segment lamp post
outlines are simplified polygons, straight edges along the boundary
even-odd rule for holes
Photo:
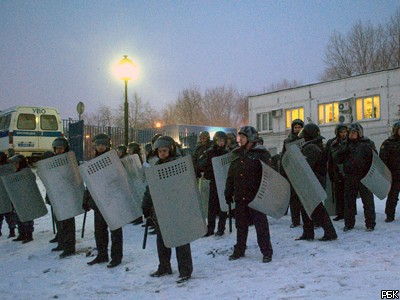
[[[129,142],[129,114],[128,91],[128,81],[136,78],[138,73],[137,66],[133,61],[129,59],[127,55],[124,55],[124,58],[122,59],[115,65],[114,70],[116,77],[124,81],[125,90],[124,113],[124,142],[126,146]]]

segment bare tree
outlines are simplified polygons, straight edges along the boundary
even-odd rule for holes
[[[399,67],[400,65],[400,7],[391,18],[387,26],[388,44],[388,46],[390,54],[390,67]]]
[[[189,88],[183,90],[180,94],[175,104],[175,109],[176,119],[178,123],[182,124],[186,124],[199,125],[204,124],[205,120],[204,114],[202,110],[202,97],[198,89],[199,88]]]
[[[265,90],[267,91],[265,92],[272,92],[285,89],[292,88],[302,85],[300,84],[302,83],[295,80],[290,81],[286,79],[283,79],[281,82],[275,83],[270,84]]]
[[[97,111],[91,114],[85,114],[83,115],[83,119],[87,125],[102,126],[113,126],[114,124],[114,120],[111,108],[105,105],[101,105],[97,110]]]
[[[379,25],[373,26],[369,21],[365,24],[360,21],[356,22],[346,36],[336,32],[333,33],[326,48],[324,61],[326,65],[325,71],[321,74],[319,79],[323,81],[348,77],[400,66],[400,9],[398,9],[386,26]]]

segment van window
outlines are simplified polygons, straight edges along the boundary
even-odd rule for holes
[[[34,114],[20,114],[18,117],[17,123],[17,127],[18,129],[27,130],[32,130],[36,129],[36,118]]]
[[[58,126],[56,116],[52,115],[41,115],[40,118],[40,126],[42,130],[58,130]]]
[[[1,118],[0,116],[0,130],[4,130],[5,128],[6,116],[2,116]]]

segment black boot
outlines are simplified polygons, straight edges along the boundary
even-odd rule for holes
[[[17,238],[12,240],[13,241],[17,242],[18,241],[24,241],[26,238],[25,234],[21,232],[20,232]]]
[[[102,263],[108,262],[109,260],[109,258],[105,256],[97,256],[95,259],[89,262],[87,262],[88,265],[92,265]]]
[[[33,241],[33,234],[32,232],[28,232],[27,234],[26,232],[26,236],[25,240],[22,241],[23,244],[29,243],[29,242]]]
[[[15,229],[13,228],[11,228],[10,231],[8,238],[15,237]]]
[[[157,271],[154,272],[149,275],[152,277],[161,277],[163,276],[172,274],[172,270],[171,267],[161,267],[159,266],[157,270]]]

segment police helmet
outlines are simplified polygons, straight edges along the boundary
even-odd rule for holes
[[[42,156],[43,159],[45,159],[55,156],[55,153],[52,151],[45,151]]]
[[[173,138],[169,136],[161,136],[155,141],[154,145],[154,149],[158,157],[158,148],[169,148],[169,156],[172,157],[176,155],[176,144]]]
[[[141,151],[140,145],[139,144],[135,142],[132,142],[128,144],[128,149],[130,153],[135,154],[139,154]]]
[[[64,137],[58,137],[53,141],[52,145],[54,152],[56,149],[56,147],[62,147],[64,148],[64,152],[68,152],[70,149],[69,143],[67,139]]]
[[[218,139],[223,139],[225,143],[226,146],[227,140],[227,134],[225,132],[221,131],[216,131],[213,137],[214,144],[215,142],[216,144]]]
[[[104,145],[108,148],[107,149],[111,148],[111,141],[109,137],[106,133],[99,133],[93,138],[93,142],[96,146],[99,145]]]
[[[121,152],[124,157],[127,153],[127,147],[123,144],[119,145],[117,148],[117,152]]]
[[[233,133],[229,132],[225,135],[227,135],[227,139],[230,140],[232,141],[230,142],[236,142],[236,135]]]
[[[199,138],[205,137],[207,140],[210,140],[210,135],[208,131],[201,131],[199,135]]]
[[[303,129],[304,125],[304,121],[300,119],[294,119],[291,124],[291,127],[292,131],[295,125],[300,125]]]
[[[249,142],[257,142],[259,137],[257,130],[254,127],[250,126],[243,126],[245,127],[241,127],[238,133],[238,134],[242,134],[246,136]]]
[[[337,124],[335,128],[335,136],[337,136],[337,138],[342,130],[346,130],[346,131],[348,130],[348,126],[344,124]]]
[[[151,142],[152,145],[154,145],[157,139],[163,135],[159,134],[155,134],[152,139]]]
[[[9,161],[14,164],[19,164],[19,169],[22,169],[28,166],[28,162],[27,158],[23,155],[21,154],[17,154],[10,158]]]
[[[324,138],[320,136],[320,131],[319,126],[313,123],[307,123],[300,132],[298,136],[298,137],[306,139],[304,140],[306,141],[313,140],[319,138]]]
[[[398,131],[400,128],[400,121],[398,121],[394,123],[392,129],[392,135],[394,136],[398,135]]]
[[[359,138],[363,137],[363,128],[361,124],[357,122],[353,122],[355,123],[351,123],[348,127],[348,131],[356,131],[358,134]]]

